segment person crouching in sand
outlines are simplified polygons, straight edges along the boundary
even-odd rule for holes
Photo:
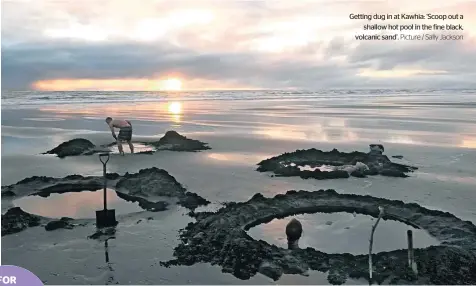
[[[128,143],[131,153],[134,153],[134,147],[131,141],[132,139],[132,124],[127,120],[114,119],[110,117],[107,117],[105,121],[108,125],[109,126],[113,136],[117,143],[120,154],[124,156],[124,153],[122,145],[122,141],[126,141]],[[118,136],[116,136],[114,127],[115,128],[119,128],[119,132]]]

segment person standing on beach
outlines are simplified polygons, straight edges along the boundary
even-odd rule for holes
[[[116,140],[120,154],[124,156],[124,153],[122,145],[122,141],[126,141],[128,143],[131,153],[134,153],[134,147],[131,141],[132,139],[132,125],[129,120],[115,119],[108,117],[105,120],[108,125],[109,126],[112,133],[112,135]],[[118,136],[116,136],[114,127],[115,128],[119,128],[119,132]]]

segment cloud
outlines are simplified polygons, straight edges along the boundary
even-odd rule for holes
[[[169,46],[161,46],[154,44],[91,44],[64,42],[65,43],[45,44],[38,43],[24,48],[6,50],[3,54],[2,69],[6,71],[3,75],[3,82],[20,87],[29,83],[32,79],[41,80],[60,78],[75,79],[87,78],[92,79],[107,79],[159,77],[169,74],[179,74],[191,79],[198,78],[212,80],[225,80],[229,79],[240,80],[259,86],[274,83],[288,82],[301,84],[310,81],[318,82],[323,81],[333,76],[339,76],[343,71],[330,64],[319,64],[296,59],[276,60],[264,54],[252,53],[198,53],[191,50]]]
[[[476,4],[472,1],[454,1],[444,6],[438,1],[422,1],[417,5],[412,1],[206,1],[164,1],[144,0],[140,6],[124,0],[84,1],[11,0],[2,2],[2,89],[29,89],[40,81],[60,79],[154,79],[178,74],[192,88],[196,82],[220,82],[234,87],[279,88],[311,88],[420,87],[474,87],[475,68],[468,63],[476,61],[475,28]],[[349,13],[392,13],[392,11],[411,13],[464,13],[465,19],[457,22],[465,26],[464,41],[356,41],[354,35],[362,33],[362,24],[368,22],[349,19]]]

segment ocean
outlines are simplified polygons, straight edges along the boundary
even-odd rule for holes
[[[58,91],[54,92],[48,91],[2,91],[2,108],[13,106],[21,107],[54,104],[97,103],[130,102],[138,101],[149,102],[155,102],[178,97],[182,100],[263,100],[290,99],[315,100],[329,101],[340,100],[349,100],[396,97],[404,98],[408,100],[419,98],[424,98],[434,100],[441,103],[474,103],[474,97],[476,90],[468,89],[388,89],[353,90],[342,89],[344,90],[317,90],[313,91],[299,90],[277,90],[223,91],[204,91],[172,92],[124,91]]]

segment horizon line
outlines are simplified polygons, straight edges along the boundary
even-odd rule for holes
[[[197,92],[230,91],[315,91],[338,90],[405,90],[420,90],[424,89],[443,90],[476,90],[476,87],[462,87],[448,88],[426,87],[410,87],[412,88],[404,87],[379,87],[357,88],[352,88],[347,88],[267,88],[245,89],[200,89],[172,90],[104,90],[60,90],[33,90],[35,89],[27,90],[12,90],[2,89],[1,92],[147,92],[168,93],[172,93],[176,94],[184,92]]]

